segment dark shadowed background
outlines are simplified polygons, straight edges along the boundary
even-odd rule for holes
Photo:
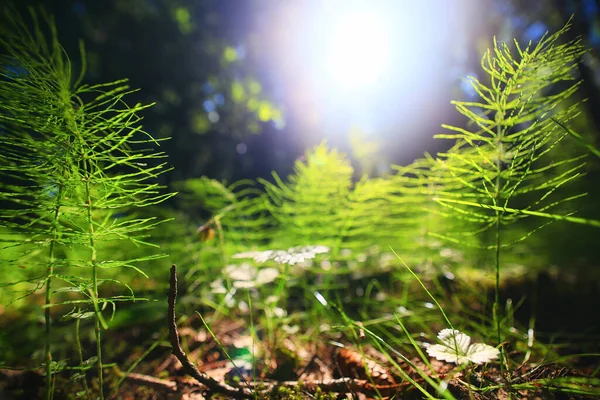
[[[461,124],[461,117],[450,104],[451,99],[466,99],[472,94],[463,78],[479,74],[479,57],[495,35],[499,41],[539,39],[546,30],[556,30],[574,13],[574,27],[569,34],[582,36],[591,48],[600,46],[598,1],[576,1],[438,0],[426,2],[411,1],[225,0],[18,0],[18,7],[43,5],[56,18],[60,37],[70,57],[78,64],[78,39],[84,39],[87,55],[87,81],[91,83],[129,78],[133,87],[142,89],[130,100],[157,104],[145,113],[145,129],[157,137],[173,137],[165,146],[175,171],[166,179],[173,181],[204,175],[230,181],[246,177],[267,177],[272,169],[286,176],[296,158],[323,139],[353,155],[354,161],[370,174],[387,171],[390,163],[406,163],[443,145],[432,140],[442,123]],[[598,78],[600,67],[593,51],[579,69],[587,84],[580,93],[588,99],[588,131],[594,135],[600,125]],[[343,45],[350,48],[340,60],[333,57]],[[360,144],[370,142],[369,152]],[[370,34],[382,27],[380,36]]]

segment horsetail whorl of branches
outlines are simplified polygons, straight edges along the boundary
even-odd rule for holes
[[[579,40],[563,43],[559,42],[569,28],[569,23],[555,34],[545,36],[534,46],[530,43],[524,48],[515,40],[513,49],[507,44],[494,42],[494,48],[483,55],[481,66],[490,81],[486,84],[471,76],[469,81],[480,99],[475,101],[454,101],[457,110],[470,120],[469,129],[447,125],[443,127],[453,132],[436,136],[440,138],[455,140],[455,144],[449,151],[438,155],[430,169],[436,173],[427,177],[439,184],[434,194],[434,200],[475,225],[478,232],[493,228],[497,222],[506,224],[528,216],[528,212],[548,213],[564,203],[574,200],[579,196],[557,198],[556,191],[582,174],[586,154],[557,160],[551,153],[568,134],[563,127],[580,114],[580,102],[570,100],[581,83],[576,77],[577,62],[586,51]],[[526,199],[528,205],[522,208],[519,199]]]

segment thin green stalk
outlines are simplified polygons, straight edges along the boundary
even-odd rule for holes
[[[411,274],[417,281],[432,300],[441,312],[441,313],[448,325],[451,329],[456,330],[442,307],[433,294],[429,291],[424,283],[418,276],[404,261],[390,245],[390,249],[395,256],[400,260],[403,265]]]
[[[83,365],[84,360],[83,358],[83,354],[80,337],[80,325],[81,319],[77,317],[75,324],[75,338],[80,365]],[[83,381],[82,385],[88,399],[91,398],[90,392],[87,384],[87,380],[85,374],[85,370],[84,372]],[[78,309],[78,312],[81,312],[81,309]]]
[[[256,379],[257,373],[256,375],[255,343],[257,339],[256,328],[254,323],[253,312],[253,308],[252,301],[249,288],[246,292],[248,302],[250,323],[250,333],[252,340],[251,352],[252,374],[252,379],[254,384],[257,384]],[[257,398],[258,393],[254,392],[254,398]]]
[[[59,200],[62,196],[63,189],[61,185],[57,198],[57,204],[55,208],[53,223],[51,227],[51,240],[48,257],[48,263],[46,271],[45,305],[46,307],[44,312],[45,324],[45,352],[46,374],[46,399],[51,400],[53,397],[52,370],[51,365],[52,360],[51,347],[51,310],[50,306],[51,302],[51,284],[53,273],[55,255],[54,255],[57,236],[57,225],[61,207],[58,198]]]
[[[52,400],[52,378],[51,363],[52,359],[51,350],[51,322],[50,307],[46,307],[45,312],[45,356],[46,378],[46,400]],[[51,291],[52,261],[50,261],[47,270],[45,301],[45,305],[49,306],[51,299]],[[51,245],[50,253],[52,251],[53,244]]]
[[[498,344],[502,343],[501,332],[500,320],[499,316],[500,292],[500,253],[501,243],[500,216],[499,211],[496,211],[496,227],[495,234],[496,238],[495,245],[495,297],[493,307],[493,320],[496,326],[497,340]],[[501,346],[500,350],[502,354],[502,359],[504,360],[503,346]],[[501,362],[501,367],[503,364]]]
[[[217,344],[219,348],[223,351],[223,353],[235,369],[239,369],[235,362],[221,342],[213,331],[208,324],[200,312],[196,311],[196,313],[200,318],[204,326],[210,334]],[[245,383],[247,383],[246,379],[241,375],[240,374],[241,381]]]
[[[50,308],[49,306],[51,302],[51,278],[53,271],[52,258],[54,243],[53,241],[48,252],[50,252],[49,261],[47,269],[45,300],[45,305],[47,306],[44,313],[45,315],[45,349],[46,383],[46,400],[52,400],[52,373],[50,365],[52,360],[51,349],[51,321]]]
[[[219,248],[222,260],[222,263],[223,267],[227,265],[227,254],[226,256],[224,241],[223,228],[219,217],[214,219],[219,241]]]
[[[495,324],[498,344],[502,343],[499,311],[500,303],[500,259],[501,237],[501,220],[502,214],[501,210],[496,209],[495,211],[495,294],[492,312]],[[501,204],[501,195],[502,191],[501,176],[502,168],[500,155],[495,162],[496,174],[495,183],[494,204]],[[496,148],[502,147],[502,137],[505,131],[499,126],[497,130]],[[503,348],[501,345],[501,360],[505,360]],[[502,369],[504,362],[500,363]]]
[[[103,366],[102,359],[101,336],[101,321],[104,322],[99,307],[98,299],[99,295],[98,289],[97,258],[94,235],[94,231],[91,207],[92,207],[89,178],[89,175],[85,177],[87,216],[89,227],[89,241],[92,253],[91,255],[92,277],[92,287],[90,290],[91,298],[93,303],[95,315],[94,322],[95,338],[96,342],[97,368],[97,372],[99,383],[99,399],[104,400],[103,387]],[[107,324],[103,323],[103,325],[105,329]]]
[[[500,320],[498,316],[498,309],[500,302],[500,255],[501,234],[500,225],[500,212],[496,209],[495,244],[495,294],[493,308],[493,319],[495,323],[497,332],[497,339],[498,343],[501,343],[500,325]]]
[[[86,214],[89,232],[89,243],[91,251],[90,261],[92,270],[92,287],[90,290],[90,296],[93,304],[95,316],[94,321],[94,326],[96,345],[97,367],[97,374],[99,382],[99,399],[103,400],[104,396],[103,385],[104,385],[103,374],[102,347],[102,340],[101,328],[107,329],[107,325],[102,316],[99,306],[97,252],[95,238],[95,234],[92,211],[92,199],[90,183],[92,168],[84,153],[83,166],[83,172],[85,175],[83,179],[85,186],[85,205],[87,209]],[[71,108],[66,114],[68,118],[68,124],[73,132],[77,132],[75,121],[72,114],[73,110]],[[83,148],[86,142],[80,135],[79,140]]]
[[[94,326],[96,345],[97,367],[97,373],[99,384],[99,399],[104,400],[104,389],[102,351],[102,338],[101,329],[107,329],[108,327],[102,316],[99,306],[98,276],[97,253],[92,208],[93,201],[91,191],[91,185],[90,181],[94,170],[93,166],[85,153],[86,141],[79,130],[75,116],[75,112],[71,104],[71,94],[68,88],[64,88],[61,94],[65,109],[64,114],[66,121],[67,128],[77,137],[81,146],[82,158],[81,165],[84,175],[83,179],[85,190],[85,206],[87,210],[86,217],[88,226],[89,244],[91,251],[90,261],[92,270],[92,287],[89,291],[90,297],[92,301],[95,315],[94,320]]]

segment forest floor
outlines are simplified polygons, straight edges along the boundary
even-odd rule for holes
[[[526,398],[531,399],[585,399],[600,398],[600,385],[597,377],[600,369],[598,315],[600,299],[590,297],[578,284],[569,289],[564,281],[544,278],[544,290],[538,290],[537,309],[537,328],[559,330],[568,325],[569,332],[586,332],[566,346],[561,345],[560,354],[569,355],[568,362],[560,359],[530,359],[507,341],[501,346],[508,362],[461,366],[425,357],[416,350],[399,352],[389,351],[357,324],[356,336],[302,334],[293,332],[272,336],[263,326],[250,324],[246,315],[211,318],[209,324],[198,314],[177,318],[174,313],[176,293],[170,290],[169,303],[160,306],[169,310],[169,317],[161,326],[141,324],[107,332],[105,339],[105,355],[113,364],[105,365],[105,397],[113,399],[228,399],[232,398],[283,399],[414,399],[427,398],[490,399]],[[0,399],[25,399],[42,398],[45,377],[39,371],[0,369]],[[55,399],[86,398],[84,382],[61,374],[57,377]],[[525,281],[503,288],[505,295],[528,291],[530,282]],[[575,310],[566,306],[574,301],[586,301],[586,306]],[[87,388],[96,393],[97,379],[92,378]],[[12,326],[2,324],[1,329],[7,332]],[[96,375],[92,368],[88,373],[89,377]],[[442,381],[442,393],[436,387]]]
[[[267,357],[251,366],[233,366],[223,353],[221,346],[232,351],[247,349],[253,341],[242,321],[223,321],[213,332],[219,338],[220,344],[204,329],[183,328],[179,331],[189,347],[189,358],[205,376],[227,385],[234,385],[241,380],[259,393],[256,398],[283,399],[420,399],[425,397],[406,376],[410,378],[436,398],[441,397],[423,378],[423,374],[435,379],[441,379],[447,383],[447,389],[456,399],[506,399],[511,398],[558,399],[597,398],[596,395],[578,395],[550,384],[553,380],[578,384],[579,379],[592,376],[599,365],[584,365],[569,367],[552,363],[540,365],[528,364],[513,366],[509,373],[497,367],[475,367],[466,369],[432,359],[429,366],[418,357],[411,357],[410,363],[399,357],[392,358],[368,343],[358,348],[350,343],[299,343],[288,339],[277,349],[261,349],[261,353]],[[116,398],[130,399],[147,398],[161,399],[174,398],[190,399],[227,398],[243,398],[248,396],[217,395],[220,391],[212,389],[187,375],[182,365],[174,355],[165,352],[154,363],[146,362],[141,373],[130,373]],[[115,370],[111,373],[113,381],[120,378],[121,374]]]

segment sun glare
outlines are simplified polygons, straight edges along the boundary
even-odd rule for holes
[[[395,101],[397,106],[409,99],[414,103],[414,96],[426,92],[448,73],[442,65],[449,54],[449,35],[459,42],[462,31],[449,31],[452,19],[450,15],[458,12],[457,7],[451,8],[441,0],[435,0],[436,7],[431,8],[421,3],[390,0],[370,1],[355,0],[351,1],[331,0],[313,3],[317,5],[296,11],[295,27],[297,34],[297,45],[290,48],[301,57],[304,75],[322,95],[321,100],[345,107],[349,105],[363,108],[368,104],[380,109],[381,104]]]
[[[333,21],[329,37],[326,43],[323,62],[326,71],[330,77],[340,88],[352,89],[362,89],[370,87],[378,83],[384,77],[389,64],[388,56],[391,43],[390,42],[391,33],[385,17],[374,12],[363,13],[355,12],[344,15]]]
[[[461,71],[469,60],[466,48],[471,30],[476,28],[468,22],[481,12],[480,0],[432,0],[425,2],[394,0],[312,0],[293,2],[282,2],[281,10],[265,26],[265,34],[276,44],[273,63],[280,79],[286,80],[291,107],[306,111],[304,121],[316,132],[323,132],[330,137],[340,137],[356,126],[377,136],[398,135],[411,139],[426,131],[428,135],[441,124],[442,113],[448,113],[452,86],[465,72]]]

